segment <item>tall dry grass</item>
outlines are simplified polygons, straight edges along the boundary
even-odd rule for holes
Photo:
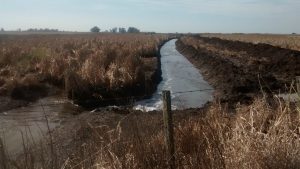
[[[238,105],[235,114],[218,104],[214,104],[203,114],[195,114],[187,116],[188,112],[177,112],[174,114],[175,124],[175,146],[176,168],[263,168],[299,168],[300,164],[300,119],[299,112],[295,109],[294,105],[277,100],[277,107],[271,107],[264,98],[258,98],[250,106]],[[76,138],[75,147],[69,155],[64,158],[58,157],[60,166],[59,168],[91,168],[95,169],[110,168],[167,168],[168,159],[166,156],[166,150],[162,122],[162,118],[160,113],[148,114],[142,114],[134,112],[120,118],[119,122],[112,124],[86,122],[81,124],[81,128],[76,133]],[[49,168],[51,157],[48,162],[48,166],[36,162],[32,168]],[[13,167],[9,161],[6,166]]]
[[[190,117],[175,124],[175,128],[176,162],[177,168],[298,168],[300,165],[300,137],[299,133],[300,121],[299,112],[292,108],[287,104],[280,102],[277,108],[270,107],[264,99],[257,99],[251,106],[238,106],[236,115],[228,115],[226,110],[217,104],[209,109],[205,117]],[[101,151],[94,159],[92,167],[99,168],[166,168],[168,160],[165,153],[164,138],[163,130],[159,129],[155,132],[155,127],[151,127],[151,122],[141,119],[131,119],[130,123],[131,133],[129,134],[125,131],[121,124],[111,133],[110,138],[115,138],[109,141],[110,145]],[[103,133],[96,130],[95,133]],[[145,132],[151,135],[145,135]],[[92,166],[84,166],[88,168]]]
[[[5,95],[9,95],[14,87],[10,85],[11,78],[15,80],[16,84],[22,85],[20,79],[29,74],[33,75],[43,84],[47,82],[59,86],[63,86],[66,78],[70,82],[71,86],[65,86],[69,90],[92,90],[84,95],[99,95],[99,98],[104,97],[103,91],[107,92],[117,90],[124,87],[132,87],[145,85],[145,78],[147,74],[153,74],[156,70],[158,48],[161,42],[167,39],[167,35],[123,34],[121,35],[107,34],[101,35],[42,35],[6,36],[0,37],[1,42],[0,47],[0,77],[1,83],[0,90],[0,94]],[[149,58],[156,58],[151,60],[149,65]],[[81,92],[76,95],[82,95]]]

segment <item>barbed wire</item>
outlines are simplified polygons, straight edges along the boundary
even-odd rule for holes
[[[187,93],[200,92],[208,91],[212,91],[215,89],[201,89],[197,90],[193,90],[187,91],[183,91],[171,92],[171,94],[176,94]]]

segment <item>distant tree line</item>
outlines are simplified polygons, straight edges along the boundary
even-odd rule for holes
[[[36,28],[30,28],[26,30],[21,30],[21,28],[17,28],[19,29],[14,30],[18,32],[24,31],[22,32],[60,32],[60,30],[56,29],[52,29],[46,28],[42,29],[44,28],[38,28],[40,29]],[[0,32],[5,32],[5,30],[6,29],[2,28],[1,27]]]
[[[44,28],[45,29],[41,28],[39,29],[35,28],[31,28],[26,30],[28,32],[59,32],[59,30],[58,29],[54,29]]]
[[[127,29],[123,27],[115,27],[108,30],[103,31],[103,32],[120,33],[140,33],[140,30],[138,28],[134,27],[128,27]],[[41,28],[30,28],[26,30],[21,30],[20,28],[15,31],[22,32],[20,31],[29,32],[62,32],[58,29]],[[95,26],[90,29],[90,32],[97,33],[101,32],[101,29],[97,26]],[[155,34],[155,32],[145,32],[148,34]],[[4,32],[5,31],[3,27],[2,29],[1,27],[0,32]]]
[[[126,28],[120,27],[119,28],[115,27],[109,30],[105,30],[104,32],[119,33],[140,33],[140,30],[139,29],[134,27],[129,27],[126,31]],[[94,33],[98,33],[102,30],[97,26],[95,26],[91,28],[90,31],[90,32]]]

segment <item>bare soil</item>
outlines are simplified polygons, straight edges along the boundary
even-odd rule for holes
[[[217,38],[209,38],[197,36],[193,36],[189,37],[183,37],[177,41],[177,49],[193,63],[199,68],[205,78],[211,85],[215,87],[216,91],[215,96],[223,102],[235,103],[239,102],[244,103],[250,103],[254,97],[259,96],[263,92],[268,94],[284,92],[288,91],[295,77],[300,75],[300,52],[273,46],[266,44],[255,44],[236,41],[224,40]]]

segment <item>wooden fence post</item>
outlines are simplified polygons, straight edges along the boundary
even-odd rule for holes
[[[296,80],[297,92],[300,97],[300,76],[296,76]]]
[[[7,158],[6,160],[5,148],[2,140],[0,137],[0,167],[3,169],[7,169]]]
[[[296,105],[299,107],[297,107],[300,114],[300,76],[296,76],[296,88],[297,92],[296,90],[297,94],[296,99],[299,99],[297,100],[296,101]]]
[[[170,91],[164,91],[162,92],[163,96],[163,118],[164,122],[165,138],[166,143],[167,147],[167,160],[170,169],[175,169],[175,155],[174,138],[173,123],[173,119],[171,109],[171,102]]]

